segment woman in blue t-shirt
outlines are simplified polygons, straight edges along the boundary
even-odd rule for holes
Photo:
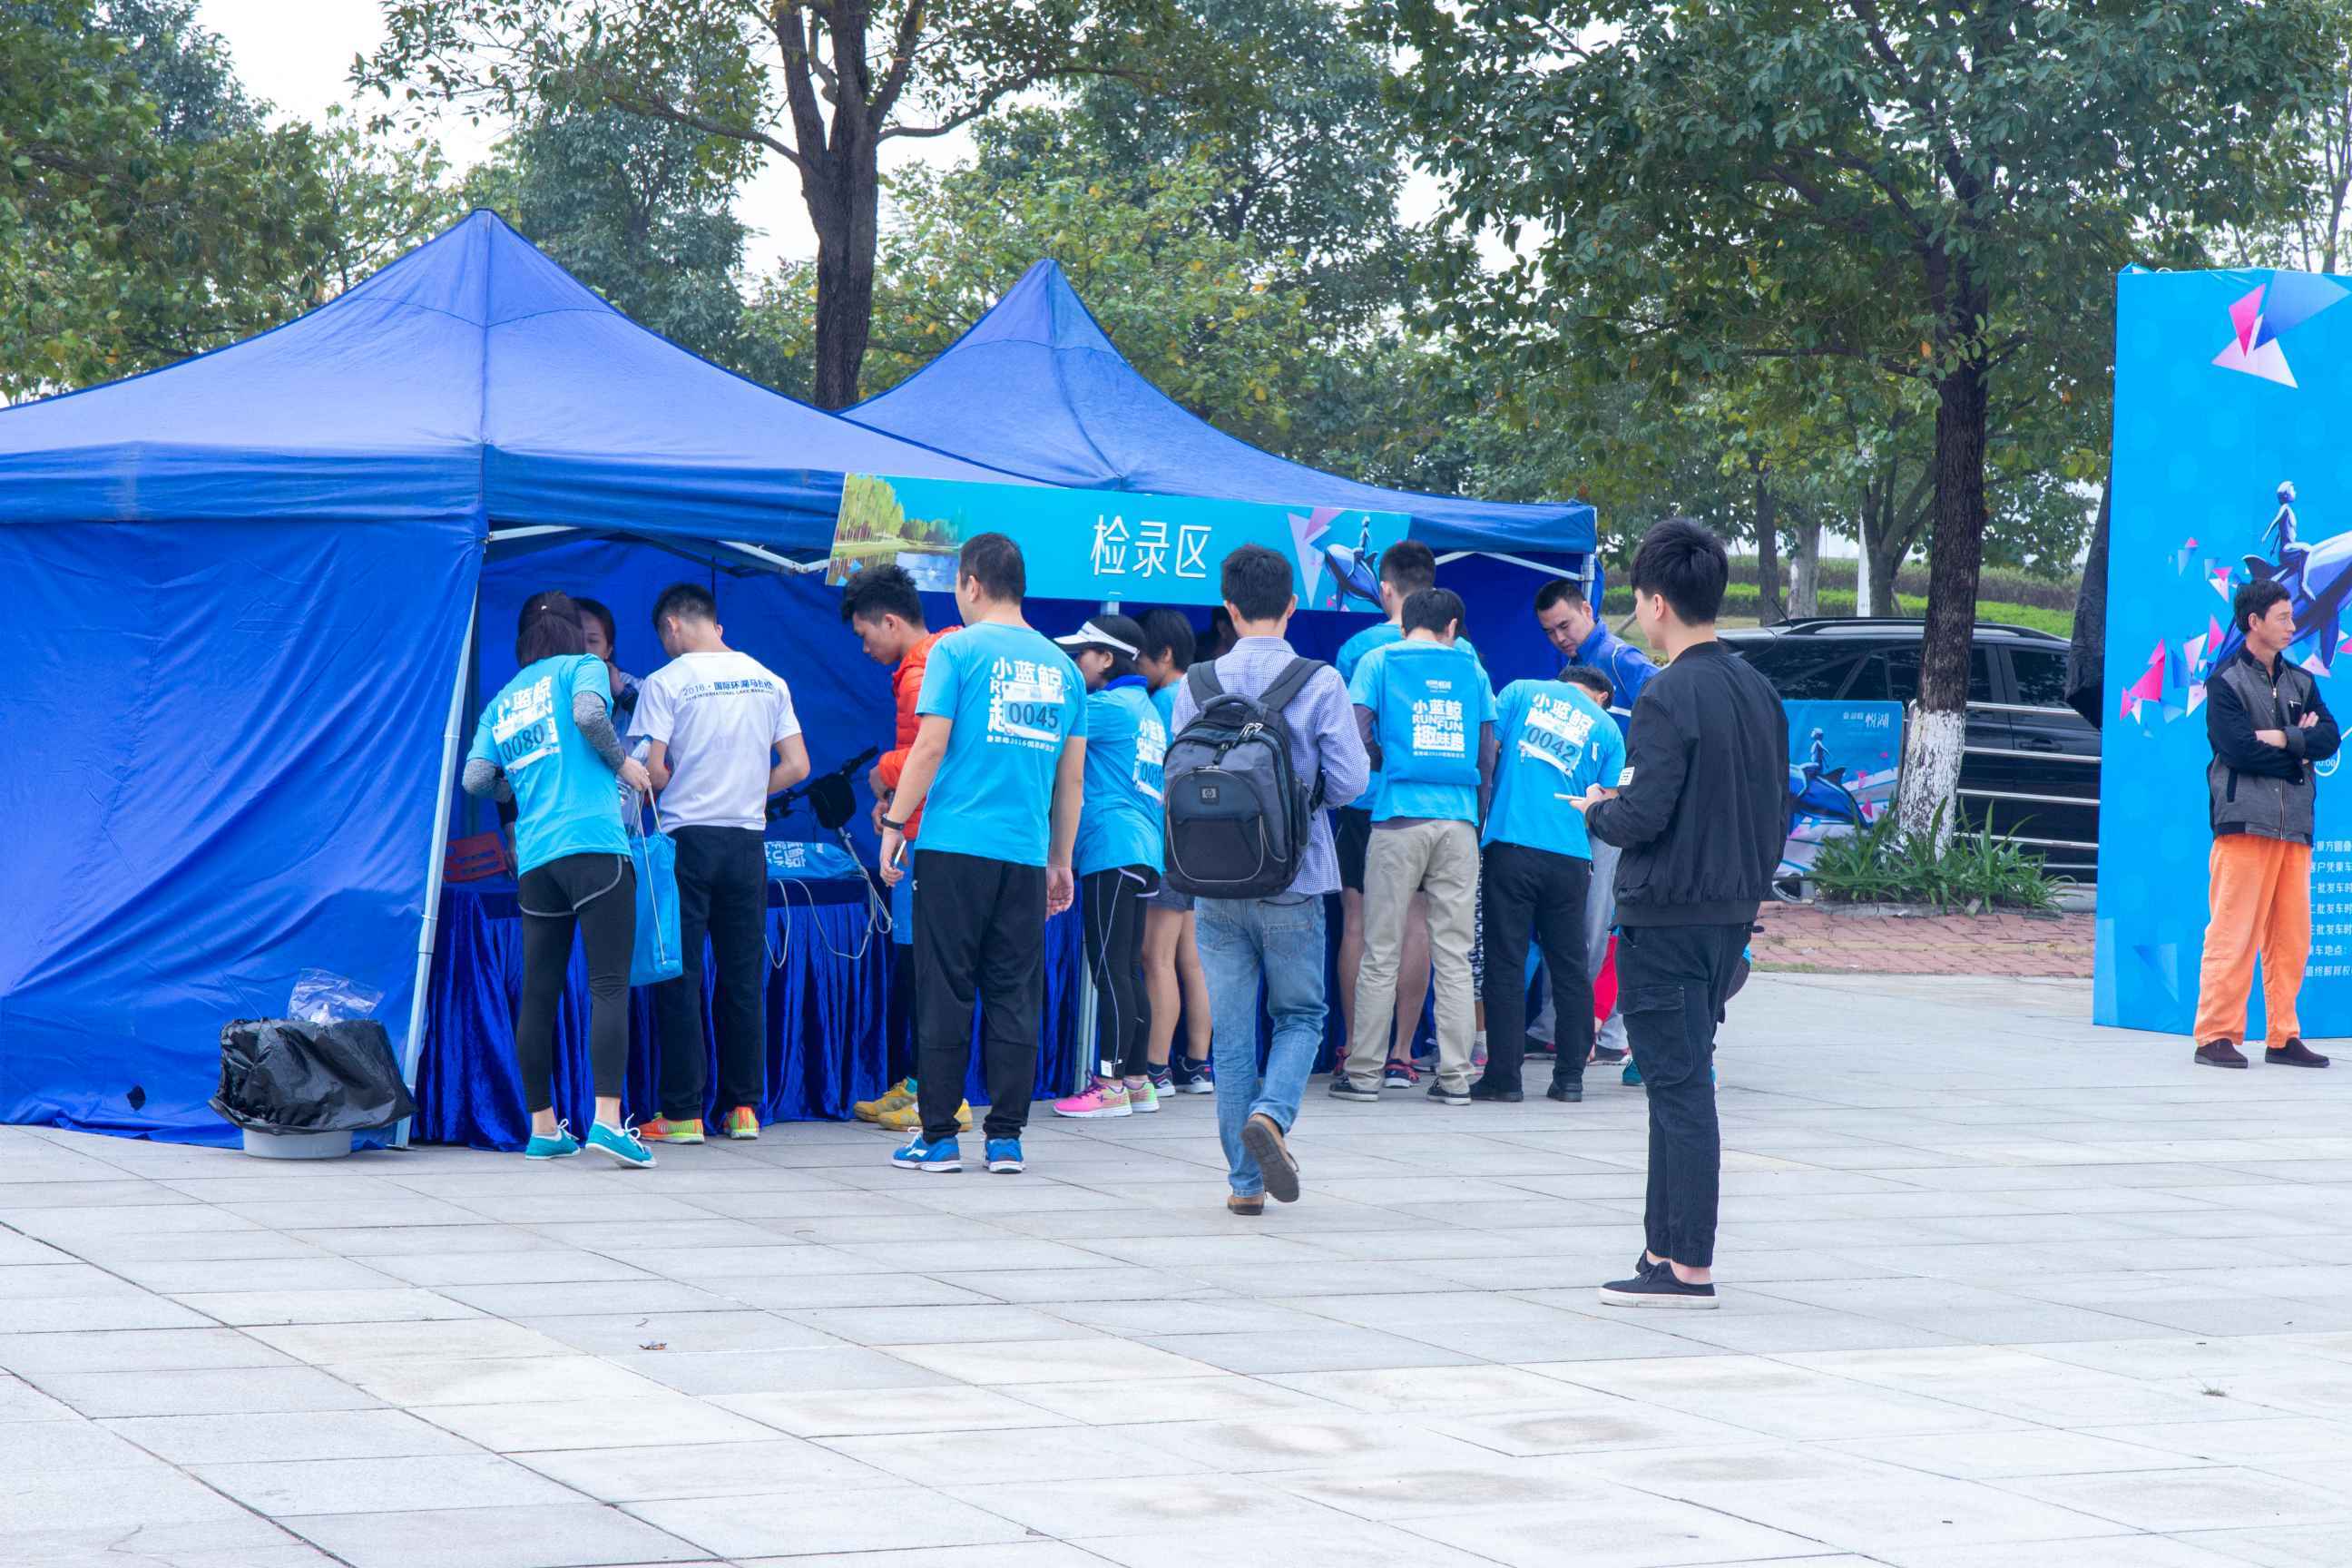
[[[1082,1119],[1121,1116],[1160,1109],[1148,1062],[1149,1020],[1141,964],[1145,906],[1160,882],[1163,863],[1162,796],[1166,729],[1135,662],[1144,635],[1135,620],[1102,614],[1058,642],[1072,657],[1087,686],[1083,807],[1076,840],[1075,868],[1081,885],[1084,949],[1097,993],[1097,1075],[1084,1091],[1054,1102],[1055,1115]]]
[[[527,600],[519,617],[516,653],[520,670],[487,706],[478,723],[461,782],[470,795],[514,800],[524,972],[514,1036],[533,1129],[525,1157],[544,1160],[574,1155],[583,1145],[552,1110],[553,1027],[577,928],[585,954],[591,1001],[590,1047],[596,1118],[584,1145],[627,1166],[650,1166],[654,1157],[619,1112],[627,1057],[629,979],[635,928],[635,880],[623,814],[651,784],[643,764],[625,757],[610,717],[611,690],[604,661],[588,653],[576,606],[561,592],[542,592]]]

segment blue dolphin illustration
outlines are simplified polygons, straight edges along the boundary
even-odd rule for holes
[[[1843,782],[1843,767],[1820,774],[1808,767],[1792,764],[1789,767],[1789,785],[1792,814],[1828,821],[1843,822],[1858,826],[1865,825],[1863,811]]]
[[[1377,554],[1370,550],[1370,521],[1367,518],[1356,546],[1328,545],[1321,552],[1339,593],[1342,607],[1349,597],[1359,599],[1377,608],[1381,604],[1377,569]]]
[[[2288,591],[2294,610],[2296,637],[2289,650],[2290,657],[2307,644],[2317,653],[2323,669],[2331,671],[2342,634],[2347,597],[2352,597],[2352,533],[2336,535],[2311,546],[2294,543],[2282,549],[2279,562],[2251,554],[2243,557],[2244,567],[2255,581],[2274,580]],[[2243,646],[2243,629],[2232,627],[2212,657],[2216,668]]]

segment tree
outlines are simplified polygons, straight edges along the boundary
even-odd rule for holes
[[[495,160],[473,171],[466,183],[470,202],[499,210],[529,237],[630,318],[695,353],[769,385],[797,388],[801,369],[778,343],[751,332],[738,280],[748,231],[730,208],[737,182],[710,174],[699,132],[613,108],[541,109],[500,144]]]
[[[1172,0],[1184,26],[1213,41],[1227,66],[1218,73],[1172,73],[1155,94],[1124,75],[1076,78],[1063,107],[1001,115],[983,131],[982,163],[999,173],[1038,154],[1081,150],[1116,177],[1130,200],[1143,196],[1147,174],[1203,159],[1223,181],[1211,220],[1227,238],[1253,237],[1266,256],[1295,252],[1297,283],[1317,322],[1336,332],[1361,329],[1408,296],[1411,243],[1396,212],[1404,173],[1400,117],[1382,95],[1388,74],[1381,57],[1349,29],[1343,11],[1328,0]]]
[[[1202,155],[1148,172],[1137,199],[1119,199],[1114,174],[1083,149],[1040,153],[998,174],[985,162],[948,171],[911,168],[891,180],[897,218],[881,240],[869,380],[880,391],[920,369],[973,323],[1035,259],[1054,258],[1136,369],[1175,401],[1244,439],[1277,443],[1290,416],[1286,394],[1315,344],[1295,256],[1265,258],[1249,237],[1228,237],[1218,222],[1228,184]],[[807,295],[805,272],[773,281],[765,296],[778,300]]]
[[[1990,414],[2001,382],[2067,359],[2039,338],[2107,294],[2115,262],[2245,207],[2245,166],[2322,77],[2328,53],[2322,0],[2216,6],[2204,0],[1981,0],[1884,10],[1877,0],[1496,1],[1465,11],[1437,0],[1379,0],[1391,42],[1413,53],[1403,89],[1432,167],[1449,180],[1452,218],[1533,246],[1502,290],[1514,316],[1562,321],[1563,348],[1620,358],[1637,346],[1678,370],[1706,370],[1757,357],[1841,361],[1933,396],[1930,587],[1919,702],[1908,727],[1899,816],[1906,834],[1948,833],[1958,768],[1978,577],[1987,522]]]
[[[794,167],[815,237],[813,397],[827,408],[855,402],[869,333],[879,219],[879,149],[892,139],[938,137],[985,116],[1010,96],[1049,81],[1085,75],[1128,74],[1146,80],[1167,58],[1155,0],[383,0],[389,37],[376,54],[355,68],[358,81],[421,106],[438,100],[522,116],[541,108],[616,108],[698,132],[709,176],[731,180],[770,153]],[[680,77],[678,60],[706,61],[712,68]]]
[[[11,237],[0,249],[0,397],[16,399],[150,369],[262,331],[321,300],[449,216],[433,198],[438,157],[428,148],[385,148],[344,124],[268,126],[227,71],[219,40],[192,26],[186,4],[115,4],[101,11],[84,0],[0,6],[0,230]]]

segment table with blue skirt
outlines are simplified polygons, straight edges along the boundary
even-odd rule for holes
[[[909,955],[872,921],[866,885],[860,879],[770,881],[765,929],[770,961],[765,978],[766,1099],[759,1110],[762,1122],[848,1119],[855,1100],[876,1098],[887,1086],[892,966]],[[415,1139],[491,1149],[519,1150],[528,1139],[529,1120],[514,1045],[514,1018],[522,976],[522,942],[515,882],[499,879],[445,886],[415,1088]],[[1041,1096],[1065,1094],[1080,1068],[1081,926],[1076,908],[1049,921],[1045,947],[1045,1016],[1034,1091]],[[584,1130],[593,1119],[593,1085],[586,1049],[589,1006],[584,962],[576,943],[557,1018],[553,1095],[558,1114]],[[660,1039],[652,988],[639,987],[630,997],[631,1050],[623,1108],[641,1121],[657,1115]],[[715,1041],[709,1035],[712,970],[705,962],[705,1048],[714,1093],[718,1080]],[[975,1105],[985,1102],[977,1049],[968,1094]]]
[[[890,1045],[892,972],[911,952],[875,925],[864,880],[770,880],[766,926],[770,960],[765,986],[766,1100],[759,1109],[762,1122],[848,1119],[855,1100],[876,1098],[887,1086]],[[512,1032],[522,973],[520,919],[511,879],[445,885],[415,1095],[416,1140],[504,1150],[520,1149],[530,1134]],[[1070,1092],[1091,1065],[1092,1045],[1082,1037],[1084,979],[1080,908],[1076,904],[1046,926],[1045,1019],[1033,1093],[1042,1099]],[[557,1019],[553,1095],[558,1114],[583,1130],[593,1119],[593,1085],[587,1058],[588,997],[583,957],[575,945]],[[658,1114],[659,1037],[652,990],[631,992],[631,1048],[623,1109],[642,1121]],[[1346,1049],[1336,974],[1340,911],[1335,897],[1327,907],[1328,1018],[1318,1071]],[[704,1020],[712,1093],[718,1081],[715,1041],[710,1036],[712,968],[706,961]],[[967,1098],[976,1106],[986,1104],[976,1021]],[[1260,1059],[1268,1043],[1269,1025],[1260,1009]],[[1419,1037],[1430,1039],[1431,1016],[1425,1006]]]

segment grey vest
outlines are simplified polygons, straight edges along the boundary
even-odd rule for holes
[[[2210,818],[2215,834],[2242,833],[2305,845],[2314,842],[2315,787],[2308,763],[2303,765],[2296,780],[2237,772],[2216,756],[2208,765]],[[2294,730],[2285,716],[2291,705],[2311,710],[2316,696],[2315,683],[2307,670],[2281,659],[2275,689],[2256,661],[2233,657],[2213,679],[2229,682],[2241,700],[2254,729]]]

